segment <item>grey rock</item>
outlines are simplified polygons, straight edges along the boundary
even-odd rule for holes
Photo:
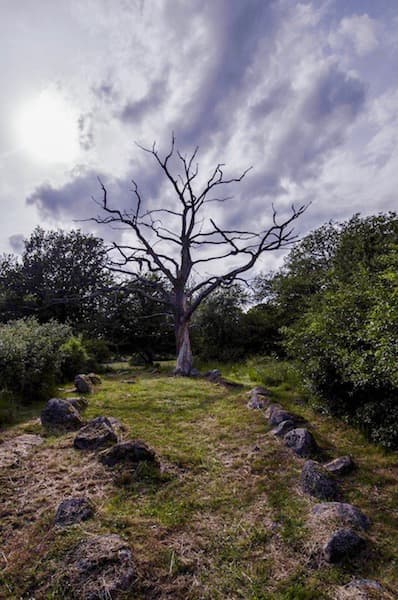
[[[275,436],[279,437],[283,437],[287,433],[296,427],[296,423],[289,419],[285,421],[282,421],[272,432]]]
[[[66,399],[74,408],[80,412],[84,410],[88,407],[88,402],[86,398],[82,397],[78,397],[74,398],[68,398]]]
[[[74,598],[85,600],[102,600],[107,597],[115,600],[126,597],[126,592],[130,591],[135,579],[135,568],[131,550],[127,543],[115,534],[93,536],[79,544],[68,556],[66,566],[65,587],[71,591]]]
[[[221,376],[221,371],[217,369],[212,369],[214,370],[207,371],[205,374],[205,378],[209,379],[211,381],[218,381]]]
[[[257,395],[262,395],[268,397],[270,396],[271,392],[265,388],[261,386],[255,386],[257,387],[253,388],[252,393],[256,394]]]
[[[252,395],[249,400],[246,406],[250,409],[263,409],[267,406],[268,402],[264,396]]]
[[[118,464],[129,465],[127,464],[135,465],[142,461],[158,464],[158,460],[154,451],[144,442],[140,440],[135,440],[133,441],[128,441],[116,444],[108,450],[106,450],[99,455],[99,460],[107,466],[112,467]]]
[[[106,417],[106,418],[110,423],[113,429],[119,438],[122,438],[123,436],[127,431],[127,427],[123,424],[117,419],[113,417],[109,416],[110,417]]]
[[[344,559],[356,555],[366,544],[365,540],[356,534],[354,530],[349,528],[347,529],[341,529],[332,534],[332,535],[323,547],[323,554],[327,562],[332,563],[336,563]]]
[[[273,403],[269,405],[266,411],[265,415],[268,420],[270,420],[274,412],[283,410],[283,408],[280,404],[274,403]]]
[[[309,460],[305,462],[302,470],[300,482],[302,489],[305,493],[323,500],[335,500],[339,494],[339,488],[334,478],[318,463],[312,460]]]
[[[303,428],[295,428],[288,432],[284,437],[284,441],[285,445],[291,449],[295,454],[301,457],[308,457],[314,454],[319,449],[311,433],[307,429]]]
[[[358,508],[348,503],[338,502],[328,502],[324,503],[318,504],[313,507],[312,512],[316,517],[322,520],[334,520],[338,521],[343,525],[349,525],[363,530],[367,530],[370,527],[371,523],[370,519]]]
[[[118,442],[118,438],[110,420],[106,417],[100,416],[90,421],[83,427],[78,432],[74,440],[74,447],[83,450],[96,450],[108,447]]]
[[[355,465],[351,457],[347,455],[348,456],[339,457],[331,461],[324,465],[325,469],[332,473],[336,475],[341,475],[346,474],[350,472],[354,469]]]
[[[77,430],[82,427],[83,421],[78,411],[68,400],[56,398],[52,398],[47,403],[41,414],[41,422],[44,427],[51,429],[59,429],[72,431]]]
[[[58,508],[55,517],[55,524],[59,526],[66,526],[87,520],[93,516],[95,511],[91,502],[84,498],[72,498],[62,501]]]
[[[93,393],[93,385],[91,381],[87,375],[83,374],[80,374],[75,377],[74,382],[76,390],[80,393],[85,394],[89,394]]]
[[[269,420],[270,425],[275,426],[279,425],[282,421],[291,420],[297,423],[298,417],[289,412],[283,409],[274,409],[270,415],[268,420]]]
[[[88,378],[92,385],[98,385],[102,384],[102,381],[100,377],[96,374],[92,372],[90,373],[89,373],[85,376]]]

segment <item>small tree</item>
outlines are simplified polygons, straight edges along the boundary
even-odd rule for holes
[[[218,191],[226,185],[242,181],[249,169],[237,177],[225,178],[222,162],[217,165],[202,185],[197,185],[199,170],[196,160],[198,148],[188,158],[176,150],[173,136],[170,150],[163,159],[160,155],[155,144],[150,148],[139,147],[152,156],[170,184],[176,197],[167,206],[159,208],[146,207],[136,182],[132,180],[134,197],[133,206],[130,210],[111,207],[108,200],[108,194],[104,184],[100,181],[103,194],[100,206],[108,214],[91,219],[97,223],[106,224],[120,223],[130,228],[134,235],[134,243],[130,245],[113,242],[111,250],[117,253],[112,260],[113,270],[127,275],[139,285],[143,278],[142,273],[143,269],[159,276],[168,282],[168,288],[153,281],[153,289],[161,294],[161,302],[173,313],[177,354],[176,373],[188,376],[192,368],[192,357],[189,330],[192,315],[204,300],[221,285],[232,284],[252,268],[263,254],[289,245],[295,238],[291,224],[306,210],[304,205],[297,209],[293,206],[289,217],[278,222],[274,208],[272,226],[260,232],[228,228],[218,224],[209,215],[210,203],[226,203],[231,197],[219,195]],[[223,267],[221,274],[201,275],[197,270],[214,263],[219,269]],[[193,282],[193,274],[201,279]],[[146,297],[151,298],[149,293],[145,292]]]

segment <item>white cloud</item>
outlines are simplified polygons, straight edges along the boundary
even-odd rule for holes
[[[352,47],[361,58],[374,51],[379,46],[379,31],[380,27],[378,22],[374,19],[370,18],[366,13],[361,15],[353,15],[342,19],[336,32],[332,32],[329,39],[332,45],[336,48],[340,48],[346,44]]]

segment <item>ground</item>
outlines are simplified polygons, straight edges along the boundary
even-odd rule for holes
[[[102,415],[114,416],[128,427],[128,437],[142,439],[155,449],[162,466],[161,473],[141,467],[135,474],[115,475],[98,462],[93,454],[76,451],[72,448],[73,434],[46,437],[42,445],[33,447],[31,453],[0,469],[0,598],[66,598],[61,582],[67,554],[81,538],[100,533],[117,533],[131,544],[137,567],[137,580],[134,592],[125,597],[139,599],[213,600],[230,599],[320,600],[337,598],[337,587],[358,576],[380,581],[391,594],[398,593],[398,472],[395,455],[366,442],[361,434],[345,424],[315,412],[303,402],[294,384],[270,373],[236,367],[226,374],[244,383],[245,389],[232,390],[201,379],[172,378],[166,370],[152,374],[119,364],[90,398],[86,418]],[[263,412],[246,408],[246,393],[253,385],[265,382],[275,400],[309,420],[316,439],[330,457],[351,453],[359,468],[343,480],[343,498],[361,508],[373,520],[367,551],[357,559],[339,566],[328,566],[319,559],[319,541],[310,518],[311,507],[317,502],[301,494],[298,483],[303,460],[295,457],[270,432]],[[75,495],[89,495],[96,507],[96,518],[61,531],[53,526],[54,513],[61,499]],[[43,433],[37,418],[39,407],[26,419],[0,433],[3,442],[25,433]]]

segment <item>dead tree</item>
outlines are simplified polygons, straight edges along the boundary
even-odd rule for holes
[[[288,217],[279,222],[273,206],[272,225],[263,231],[227,229],[209,216],[211,203],[225,203],[232,198],[218,194],[223,186],[242,181],[250,168],[237,177],[225,178],[222,163],[218,164],[201,186],[197,186],[199,170],[196,161],[198,147],[189,158],[176,151],[174,135],[169,152],[162,159],[154,143],[152,148],[139,148],[153,156],[172,188],[174,201],[163,207],[147,208],[136,183],[133,179],[133,205],[129,210],[111,207],[105,185],[100,180],[103,196],[99,203],[106,215],[91,219],[100,224],[122,224],[134,233],[134,243],[126,245],[114,242],[111,251],[117,255],[112,260],[113,270],[128,276],[130,281],[139,284],[144,280],[143,272],[155,274],[168,283],[167,288],[154,277],[153,288],[157,298],[173,314],[175,330],[177,358],[175,373],[188,376],[192,369],[192,356],[189,331],[191,317],[203,301],[215,290],[222,285],[231,284],[252,268],[264,253],[288,246],[296,237],[293,233],[292,223],[304,212],[307,206],[293,207]],[[203,274],[204,269],[214,262],[219,267],[224,265],[222,274]],[[150,297],[148,290],[148,280],[145,276],[145,293]]]

